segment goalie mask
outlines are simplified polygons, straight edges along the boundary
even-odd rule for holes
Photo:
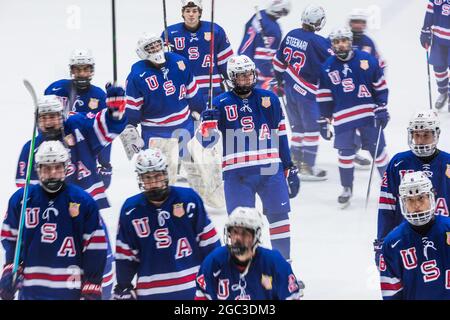
[[[435,212],[435,197],[432,183],[425,173],[420,171],[410,173],[406,173],[403,178],[399,187],[399,195],[401,212],[405,219],[411,224],[415,226],[423,226],[432,220]]]
[[[352,46],[353,39],[353,35],[349,28],[345,27],[343,28],[339,28],[335,29],[330,33],[329,37],[332,43],[332,47],[333,51],[338,58],[343,61],[348,61],[352,56],[353,49]]]
[[[164,201],[167,197],[169,193],[169,187],[168,182],[169,182],[166,159],[162,152],[157,149],[148,149],[138,152],[135,163],[135,172],[137,173],[137,177],[140,190],[143,192],[149,201]]]
[[[248,256],[252,257],[257,247],[261,242],[263,223],[263,216],[254,208],[242,207],[238,207],[232,211],[224,228],[224,242],[227,246],[231,255],[237,258]],[[253,237],[248,237],[250,233]]]
[[[69,152],[60,141],[44,141],[39,147],[36,154],[35,161],[40,183],[44,190],[50,193],[58,192],[62,188],[64,183],[66,170],[69,164]]]
[[[63,108],[61,100],[57,96],[53,95],[45,95],[39,99],[37,103],[39,108],[37,109],[38,115],[38,127],[45,140],[58,140],[62,138],[63,130]]]
[[[425,111],[416,113],[409,123],[408,130],[408,144],[412,152],[419,157],[427,157],[432,156],[435,152],[439,141],[440,131],[440,122],[436,112],[431,110],[427,110]]]
[[[148,60],[154,64],[159,65],[164,64],[166,61],[162,38],[153,34],[148,34],[146,33],[139,39],[137,45],[136,52],[140,59],[144,60]]]
[[[324,10],[321,6],[315,5],[308,5],[304,10],[302,14],[301,19],[302,24],[307,26],[313,30],[311,31],[319,31],[325,26],[326,22],[326,15]]]
[[[255,86],[257,81],[256,76],[256,67],[254,63],[247,55],[241,55],[230,58],[227,65],[227,72],[228,76],[232,83],[234,92],[239,95],[244,95],[248,94],[252,91]]]
[[[95,62],[93,56],[89,50],[81,49],[77,49],[72,52],[69,62],[70,72],[71,77],[74,84],[77,89],[82,90],[87,90],[93,77],[95,68]]]

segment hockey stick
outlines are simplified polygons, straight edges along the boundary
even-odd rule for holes
[[[171,51],[169,50],[170,48],[168,34],[167,19],[166,2],[166,0],[163,0],[163,10],[164,28],[164,39],[167,52],[168,51]]]
[[[21,213],[20,214],[18,232],[14,256],[13,269],[13,284],[16,279],[19,266],[21,250],[23,230],[25,219],[25,213],[27,205],[28,200],[28,194],[33,164],[34,158],[34,152],[36,136],[36,132],[38,117],[38,110],[37,97],[34,88],[28,80],[24,79],[23,82],[25,86],[32,98],[35,110],[34,115],[34,122],[31,142],[29,152],[28,158],[28,162],[26,174],[26,179],[22,201]]]
[[[380,141],[382,131],[382,127],[380,126],[378,133],[377,141],[375,151],[373,158],[372,164],[370,172],[369,180],[367,190],[365,204],[365,210],[367,210],[369,200],[371,185],[372,178],[378,152]]]
[[[211,35],[210,46],[210,58],[209,81],[208,100],[208,104],[207,108],[212,110],[213,89],[213,82],[212,84],[214,65],[214,38],[215,40],[214,33],[214,0],[211,0],[211,26],[210,31]]]
[[[427,64],[428,82],[429,98],[430,110],[434,109],[433,108],[432,105],[432,100],[431,83],[430,67],[429,56],[429,52],[427,48],[426,53]]]
[[[114,85],[117,81],[117,60],[116,41],[116,26],[115,7],[115,0],[111,0],[112,2],[112,36],[113,56],[113,77]]]

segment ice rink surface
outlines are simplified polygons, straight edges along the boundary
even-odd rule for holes
[[[0,191],[0,211],[5,213],[10,195],[16,190],[14,180],[17,161],[22,146],[31,137],[33,109],[30,97],[22,84],[23,77],[29,79],[40,93],[53,81],[68,77],[68,58],[73,48],[84,47],[92,49],[96,62],[93,84],[103,87],[106,82],[112,80],[112,38],[110,1],[106,0],[39,0],[0,0],[0,68],[1,74],[0,97],[2,123],[0,127]],[[380,179],[375,174],[368,211],[363,210],[369,171],[356,171],[352,204],[345,211],[338,208],[337,197],[341,191],[337,161],[337,153],[329,142],[321,141],[317,165],[329,171],[328,181],[302,183],[300,195],[291,202],[291,218],[292,254],[294,271],[306,284],[305,299],[381,299],[378,276],[373,260],[372,242],[376,234],[377,206]],[[345,24],[349,12],[353,7],[368,8],[372,13],[368,34],[373,37],[383,58],[387,61],[387,78],[390,91],[389,111],[392,119],[386,130],[387,150],[391,156],[408,148],[406,126],[413,112],[429,107],[425,51],[420,46],[419,37],[427,1],[423,0],[406,1],[384,0],[323,0],[319,2],[327,11],[327,24],[320,34],[327,36],[333,27]],[[163,27],[162,1],[150,0],[117,0],[118,81],[124,83],[131,66],[138,59],[135,53],[135,45],[141,33],[145,31],[161,34]],[[120,207],[126,198],[138,192],[133,166],[127,159],[119,140],[113,143],[112,165],[114,170],[111,186],[107,192],[112,208],[102,211],[111,235],[115,235]],[[226,31],[236,51],[243,36],[245,23],[254,12],[254,5],[264,6],[264,1],[217,0],[215,19]],[[280,20],[284,33],[300,26],[300,15],[307,2],[291,0],[293,5],[290,15]],[[450,150],[449,128],[450,113],[440,112],[442,131],[439,147],[444,150]],[[168,24],[181,21],[180,0],[167,0]],[[210,210],[210,215],[221,233],[226,216],[226,211]],[[205,0],[203,19],[210,20],[209,1]],[[432,75],[433,94],[436,98],[435,81]],[[267,230],[263,239],[268,243]],[[4,257],[0,249],[2,265]]]

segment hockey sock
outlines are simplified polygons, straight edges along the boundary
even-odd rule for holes
[[[269,229],[270,237],[272,248],[278,250],[286,260],[290,260],[290,222],[289,218],[288,213],[283,213],[281,214],[267,214],[267,218],[269,222]]]
[[[355,157],[355,150],[345,149],[343,150],[339,150],[339,169],[341,184],[344,187],[352,187],[354,178],[354,163],[353,161]]]
[[[303,147],[303,154],[304,160],[303,160],[308,166],[313,167],[314,167],[317,155],[318,149],[319,139],[320,133],[318,132],[308,132],[304,134]]]
[[[379,150],[378,155],[376,158],[375,162],[381,178],[383,176],[389,162],[389,158],[388,156],[385,148],[381,149],[383,150]],[[372,155],[373,157],[373,153],[371,153]]]
[[[438,92],[441,94],[448,92],[448,88],[449,82],[447,66],[443,67],[439,66],[435,66],[434,69],[436,79],[438,88]]]

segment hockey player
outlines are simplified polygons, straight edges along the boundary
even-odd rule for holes
[[[386,153],[384,135],[382,131],[389,120],[389,115],[386,107],[388,100],[388,90],[383,72],[375,58],[366,52],[352,49],[352,32],[347,28],[340,28],[333,31],[330,35],[335,56],[329,58],[322,67],[322,74],[320,80],[320,86],[317,97],[320,107],[321,116],[318,122],[321,128],[321,134],[324,139],[330,140],[332,136],[330,129],[332,118],[334,122],[334,130],[335,134],[334,147],[339,151],[339,168],[341,183],[344,192],[338,197],[338,202],[343,208],[349,205],[353,189],[354,167],[353,160],[355,156],[355,139],[356,129],[361,133],[362,148],[369,151],[375,161],[380,174],[382,177],[388,162],[388,157]],[[380,137],[378,151],[375,156],[378,136]]]
[[[72,52],[69,62],[70,73],[71,79],[65,79],[59,80],[51,84],[45,91],[44,95],[56,95],[62,100],[64,107],[64,116],[66,117],[75,113],[81,112],[86,114],[91,113],[95,114],[106,108],[105,100],[106,96],[105,91],[91,83],[95,69],[95,61],[90,51],[85,49],[77,49]],[[105,184],[105,188],[109,187],[111,180],[112,172],[112,168],[110,163],[111,145],[107,145],[97,156],[97,170]]]
[[[214,22],[214,35],[211,34],[211,22],[200,20],[203,12],[202,0],[181,0],[182,5],[181,12],[184,22],[178,23],[167,28],[168,43],[172,51],[184,57],[190,64],[192,73],[196,76],[199,91],[203,96],[205,101],[208,101],[209,77],[211,61],[213,59],[213,72],[212,76],[213,96],[214,97],[223,92],[223,82],[227,77],[226,68],[228,59],[234,55],[231,45],[223,28]],[[210,42],[214,40],[214,56],[211,60],[210,49]],[[163,32],[161,38],[165,39],[165,32]]]
[[[17,190],[10,199],[1,232],[1,240],[5,253],[5,264],[0,282],[0,299],[12,301],[18,288],[20,300],[100,300],[102,293],[102,275],[106,264],[107,248],[107,240],[101,222],[97,204],[90,195],[77,186],[65,182],[70,160],[68,152],[60,141],[45,141],[40,145],[35,161],[40,185],[30,185],[21,240],[21,250],[19,259],[20,267],[15,282],[12,272],[19,227],[24,188]]]
[[[136,51],[141,60],[134,64],[128,77],[126,89],[127,99],[126,113],[130,124],[136,126],[140,123],[144,144],[144,148],[153,147],[160,149],[169,158],[168,169],[172,185],[176,180],[176,174],[178,166],[179,148],[179,139],[186,139],[190,140],[194,132],[194,120],[191,112],[201,113],[205,107],[205,102],[202,95],[199,91],[198,83],[187,59],[175,53],[169,52],[164,52],[162,39],[156,35],[144,34],[138,42]],[[187,159],[188,155],[184,151],[180,156]]]
[[[290,210],[289,197],[294,198],[298,194],[300,181],[297,175],[298,169],[292,163],[289,151],[285,121],[278,97],[273,92],[262,89],[255,89],[256,81],[256,67],[250,58],[243,55],[231,58],[228,63],[228,75],[234,89],[217,97],[213,101],[213,108],[204,111],[202,115],[202,130],[204,136],[212,135],[219,130],[222,136],[223,153],[222,164],[226,205],[229,214],[238,206],[255,207],[256,193],[261,199],[264,212],[270,224],[270,231],[272,246],[280,251],[286,260],[290,259],[290,229],[289,214]],[[203,144],[208,147],[208,140],[204,139]]]
[[[135,165],[139,186],[142,192],[127,199],[121,208],[116,246],[117,285],[115,289],[113,298],[117,300],[130,300],[134,299],[145,300],[166,300],[193,299],[195,294],[195,279],[201,263],[206,256],[215,248],[220,246],[219,238],[213,225],[207,215],[201,199],[192,189],[173,186],[168,185],[169,179],[165,157],[159,149],[148,149],[142,151],[137,155]],[[136,283],[133,287],[132,280],[137,275]]]
[[[275,74],[279,83],[284,82],[287,101],[286,110],[292,132],[291,143],[291,151],[294,163],[299,167],[301,177],[303,181],[318,181],[327,179],[327,172],[315,166],[318,149],[319,139],[319,127],[317,123],[319,113],[316,101],[317,86],[320,74],[320,67],[331,54],[330,41],[315,33],[322,29],[326,21],[325,12],[322,7],[315,5],[309,5],[304,10],[301,18],[302,26],[289,32],[283,40],[273,61]]]
[[[376,260],[378,264],[378,256],[385,236],[401,223],[404,219],[401,213],[401,203],[397,198],[401,178],[408,172],[423,171],[430,179],[433,183],[436,201],[436,215],[449,216],[450,195],[447,190],[450,190],[450,154],[438,149],[437,146],[441,130],[439,119],[435,111],[425,110],[414,114],[409,123],[408,128],[408,143],[410,150],[396,154],[389,163],[382,182],[378,210],[378,224],[377,239],[374,243],[374,247],[376,254]]]
[[[244,36],[238,51],[240,55],[245,55],[249,57],[255,62],[257,73],[257,87],[269,90],[273,87],[275,92],[279,91],[273,85],[275,78],[272,62],[274,56],[281,43],[282,37],[282,32],[279,24],[277,20],[282,17],[288,15],[291,9],[291,5],[290,0],[271,0],[267,8],[253,15],[246,24],[245,29]]]
[[[450,300],[450,257],[449,253],[450,239],[450,218],[441,216],[435,216],[435,199],[433,186],[426,173],[419,171],[413,173],[407,172],[403,178],[399,188],[399,200],[402,214],[406,220],[387,235],[382,250],[382,254],[380,258],[380,278],[382,295],[384,300]]]
[[[435,103],[435,109],[442,109],[447,101],[450,92],[448,70],[450,63],[450,50],[449,52],[450,42],[449,35],[450,31],[449,4],[445,1],[435,0],[437,1],[429,0],[420,37],[421,44],[426,50],[430,49],[429,63],[433,66],[437,83],[439,95]]]
[[[237,207],[230,215],[224,229],[224,239],[225,245],[213,251],[203,262],[196,278],[197,288],[194,300],[299,300],[301,296],[301,291],[290,265],[277,251],[264,248],[260,246],[263,228],[263,217],[255,208]]]

